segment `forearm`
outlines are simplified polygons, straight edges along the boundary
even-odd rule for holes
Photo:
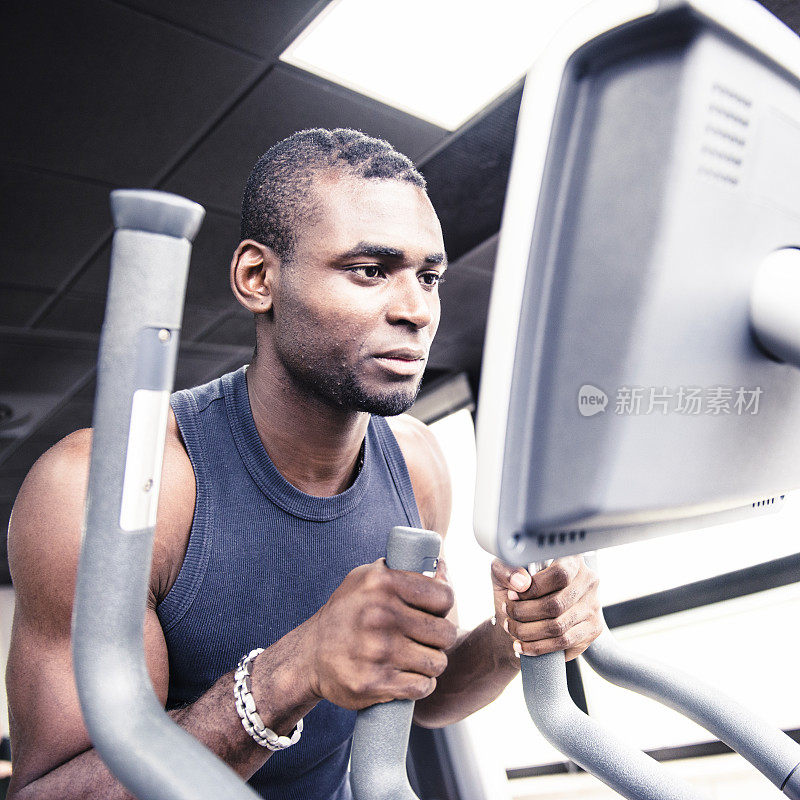
[[[519,672],[520,663],[513,650],[513,639],[498,625],[494,627],[488,619],[473,630],[460,635],[454,647],[448,651],[448,666],[438,679],[436,688],[432,694],[415,704],[414,722],[424,727],[436,728],[461,720],[496,699]]]
[[[245,731],[235,708],[233,694],[234,674],[232,670],[217,680],[213,686],[191,705],[168,712],[172,719],[224,761],[246,780],[265,763],[272,754],[269,749],[258,745]],[[299,719],[310,711],[318,701],[298,678],[303,669],[297,660],[293,631],[259,656],[254,663],[253,692],[259,713],[266,724],[280,735],[288,735]],[[19,775],[13,776],[8,796],[12,800],[45,800],[51,798],[63,800],[132,800],[133,796],[113,777],[94,749],[88,749],[37,778],[22,785]]]

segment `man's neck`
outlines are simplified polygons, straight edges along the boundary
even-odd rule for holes
[[[317,496],[332,496],[343,491],[351,485],[356,475],[360,452],[369,420],[367,413],[334,409],[297,387],[280,367],[255,358],[247,370],[248,395],[255,424],[261,440],[271,460],[286,480],[305,493]]]

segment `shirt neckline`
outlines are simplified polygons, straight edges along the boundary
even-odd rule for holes
[[[353,483],[345,491],[330,497],[321,497],[308,494],[300,490],[284,478],[272,461],[263,445],[254,422],[247,388],[246,365],[238,370],[222,377],[223,391],[228,419],[236,446],[250,475],[261,490],[271,501],[293,516],[308,520],[328,521],[344,515],[355,508],[366,493],[377,454],[373,420],[370,418],[364,446],[364,464]]]

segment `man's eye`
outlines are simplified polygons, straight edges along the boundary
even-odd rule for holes
[[[420,276],[421,281],[427,286],[432,287],[444,283],[445,279],[443,275],[435,272],[430,272],[424,273]]]
[[[361,265],[353,268],[353,271],[362,275],[366,278],[371,279],[379,277],[383,274],[381,268],[376,265]]]

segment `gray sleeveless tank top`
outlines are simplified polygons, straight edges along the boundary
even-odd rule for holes
[[[363,467],[349,489],[332,497],[315,497],[301,492],[283,478],[264,449],[252,417],[243,368],[202,386],[173,394],[171,401],[196,477],[197,499],[187,552],[176,582],[157,608],[169,652],[169,708],[191,703],[253,648],[269,646],[314,614],[327,600],[351,569],[385,555],[387,536],[393,525],[421,526],[408,472],[398,445],[384,418],[371,417],[366,435]],[[355,713],[323,700],[307,715],[302,739],[289,749],[274,754],[249,783],[267,800],[351,800],[347,770]]]

